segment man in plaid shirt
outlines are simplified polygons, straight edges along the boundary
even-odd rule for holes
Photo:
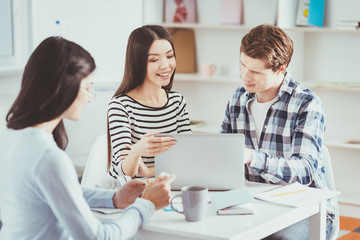
[[[293,52],[293,42],[282,30],[277,27],[269,25],[261,25],[254,28],[242,39],[240,51],[241,76],[244,86],[237,89],[227,104],[225,115],[222,125],[222,133],[240,133],[245,135],[245,176],[249,181],[278,184],[285,184],[297,181],[302,184],[323,189],[328,189],[324,175],[325,170],[322,159],[322,143],[325,129],[324,118],[324,110],[321,101],[317,95],[294,80],[286,70],[290,62]],[[266,238],[267,239],[308,239],[309,221],[306,219]],[[331,232],[334,215],[335,200],[331,200],[328,204],[327,227],[327,235]]]

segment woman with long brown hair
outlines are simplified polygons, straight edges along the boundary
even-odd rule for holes
[[[154,156],[167,150],[175,144],[175,140],[170,137],[163,137],[155,136],[159,133],[191,133],[190,122],[184,97],[178,92],[171,91],[173,83],[176,65],[174,46],[170,35],[165,28],[157,25],[147,25],[134,30],[129,37],[127,48],[124,74],[122,82],[111,101],[108,110],[108,148],[109,156],[108,163],[110,175],[120,181],[138,175],[150,177],[154,176]]]
[[[0,203],[3,226],[0,232],[0,239],[67,239],[71,237],[75,239],[127,239],[135,234],[141,224],[148,221],[153,212],[168,205],[170,197],[170,188],[169,183],[175,178],[158,178],[147,185],[139,180],[133,180],[117,191],[102,189],[86,189],[80,187],[75,169],[72,161],[64,151],[68,141],[63,122],[64,118],[71,120],[79,120],[84,107],[92,98],[90,89],[93,83],[94,59],[85,49],[75,43],[59,37],[51,37],[46,39],[35,49],[26,65],[19,94],[9,111],[6,118],[8,128],[0,137]],[[91,212],[90,207],[126,208],[119,218],[102,224]]]

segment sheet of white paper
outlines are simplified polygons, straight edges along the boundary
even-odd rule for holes
[[[288,206],[297,207],[311,203],[331,198],[336,196],[340,194],[340,192],[327,190],[318,189],[316,188],[308,187],[297,182],[291,184],[285,185],[282,187],[260,193],[254,195],[255,198],[266,201],[274,203]]]

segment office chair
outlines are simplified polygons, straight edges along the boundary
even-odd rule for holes
[[[332,166],[330,156],[328,149],[324,144],[322,147],[322,156],[325,168],[325,179],[329,188],[329,189],[334,191],[336,190],[335,186],[335,182],[333,174]],[[333,228],[331,234],[330,232],[329,240],[334,240],[337,238],[339,231],[339,212],[338,205],[336,205],[335,213],[336,215],[335,221],[333,223]],[[337,199],[335,196],[335,200],[337,204]]]
[[[118,189],[128,181],[132,179],[128,176],[117,179],[114,178],[109,175],[107,169],[107,134],[102,134],[97,138],[92,147],[87,161],[85,167],[81,182],[81,186],[91,188],[99,188],[114,189]]]
[[[81,182],[82,187],[88,187],[92,188],[97,187],[97,182],[107,174],[107,138],[106,134],[102,134],[97,138],[92,147],[87,161],[85,167]]]

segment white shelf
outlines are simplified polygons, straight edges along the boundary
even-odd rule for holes
[[[315,83],[313,87],[321,89],[321,88],[326,89],[334,90],[338,91],[338,90],[342,91],[353,92],[360,92],[360,85],[358,85],[354,84],[353,86],[344,84],[338,84],[340,85],[333,84],[329,84]]]
[[[353,83],[355,84],[347,83],[334,83],[328,82],[330,83],[326,83],[319,81],[320,82],[305,81],[301,81],[300,83],[309,88],[313,88],[324,89],[340,91],[356,92],[360,92],[360,81],[359,79],[359,83]]]
[[[255,26],[235,25],[220,25],[198,24],[196,23],[192,24],[185,24],[163,23],[162,25],[167,28],[177,28],[198,29],[204,29],[204,30],[208,29],[213,30],[240,30],[247,31],[253,28]],[[330,28],[326,27],[322,28],[316,27],[295,27],[291,28],[283,28],[283,30],[288,31],[310,32],[311,33],[350,33],[359,34],[360,32],[359,30],[355,30],[338,28]]]
[[[199,74],[176,73],[175,76],[175,81],[188,82],[195,82],[212,83],[233,84],[238,86],[242,85],[242,81],[241,81],[240,77],[223,76],[217,75],[210,77],[203,76]],[[330,83],[326,84],[321,82],[301,81],[300,83],[309,88],[314,88],[325,89],[345,91],[352,92],[360,92],[360,85],[354,84],[353,86],[339,83],[340,84],[335,84]]]
[[[296,31],[314,33],[346,33],[355,34],[359,34],[360,32],[359,30],[354,30],[338,28],[330,28],[326,27],[322,28],[312,27],[295,27],[293,28],[283,28],[283,30],[288,31]]]
[[[220,76],[216,75],[209,77],[203,76],[199,74],[190,74],[176,73],[174,79],[176,81],[195,82],[217,83],[237,84],[237,85],[242,83],[242,82],[239,77]]]
[[[242,30],[247,31],[251,29],[251,27],[242,25],[215,25],[197,24],[171,24],[165,23],[161,25],[167,28],[178,28],[197,29],[201,29],[220,30]]]

